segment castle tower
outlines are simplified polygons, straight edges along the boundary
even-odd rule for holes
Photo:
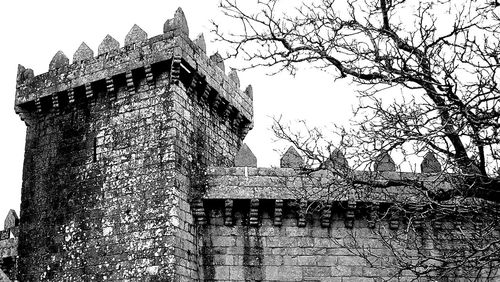
[[[75,53],[71,64],[63,52],[58,52],[51,61],[48,72],[34,77],[32,70],[19,65],[15,109],[27,125],[19,240],[19,281],[91,281],[132,279],[138,281],[191,281],[198,278],[195,232],[190,204],[205,188],[205,166],[231,166],[246,134],[252,126],[252,105],[251,88],[242,93],[235,71],[225,76],[223,61],[218,54],[208,57],[205,53],[205,43],[202,36],[193,41],[189,39],[189,30],[183,13],[180,9],[164,24],[164,34],[150,38],[139,26],[134,26],[126,37],[124,46],[108,35],[98,47],[97,57],[84,42]]]

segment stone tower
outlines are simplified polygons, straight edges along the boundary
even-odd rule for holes
[[[252,87],[242,93],[236,72],[224,75],[224,64],[220,55],[207,56],[203,36],[190,41],[187,23],[182,10],[178,8],[174,17],[165,23],[163,34],[148,39],[147,33],[135,25],[126,37],[124,46],[109,35],[99,44],[97,55],[83,42],[75,53],[72,62],[60,51],[50,61],[49,72],[34,76],[32,70],[19,65],[15,109],[27,126],[19,236],[19,280],[24,281],[91,281],[132,279],[138,281],[193,281],[199,275],[195,244],[195,229],[190,204],[206,188],[205,173],[206,166],[231,166],[246,134],[252,126]]]

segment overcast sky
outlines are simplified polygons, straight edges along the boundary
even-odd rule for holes
[[[83,40],[97,53],[97,47],[108,33],[123,45],[125,36],[135,22],[152,37],[162,33],[163,24],[167,19],[171,18],[178,7],[182,7],[189,25],[190,36],[193,40],[199,33],[204,33],[207,43],[207,51],[209,55],[225,47],[213,42],[210,20],[215,20],[223,26],[226,21],[220,13],[218,6],[219,0],[189,1],[152,1],[111,0],[101,1],[93,0],[81,1],[55,0],[25,0],[23,1],[0,1],[0,30],[2,38],[0,46],[0,111],[1,129],[0,148],[1,152],[0,165],[1,180],[0,191],[0,223],[11,207],[19,213],[22,176],[22,167],[24,152],[25,125],[14,112],[15,83],[18,63],[33,69],[36,75],[47,72],[50,61],[56,52],[62,50],[70,59]],[[242,89],[251,83],[254,91],[254,127],[245,140],[257,157],[259,167],[279,166],[280,151],[285,151],[287,144],[277,143],[270,130],[272,122],[270,117],[282,115],[287,120],[303,119],[314,125],[327,125],[333,123],[345,123],[351,114],[351,105],[354,100],[353,90],[349,87],[346,81],[334,81],[331,76],[318,70],[306,69],[298,73],[295,78],[283,73],[272,77],[265,74],[266,70],[260,69],[244,72],[239,75]],[[238,68],[238,62],[226,62],[226,69],[232,66]]]

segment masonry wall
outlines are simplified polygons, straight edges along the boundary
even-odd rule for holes
[[[214,220],[204,231],[203,265],[206,281],[371,281],[383,277],[389,278],[392,269],[382,269],[368,266],[365,260],[354,252],[337,243],[336,240],[343,240],[351,230],[345,229],[343,220],[338,220],[333,223],[330,228],[322,228],[318,222],[304,227],[298,227],[296,218],[285,218],[282,226],[276,227],[268,214],[264,213],[261,226],[256,227],[237,221],[233,227],[224,226],[220,220]],[[372,247],[382,249],[381,243],[376,238],[369,228],[360,226],[356,228],[357,239],[367,242],[373,242]]]
[[[175,177],[179,186],[178,190],[177,199],[180,208],[179,213],[180,227],[177,231],[178,244],[176,244],[176,256],[181,258],[177,272],[181,281],[192,281],[200,278],[199,265],[200,256],[199,249],[196,244],[197,232],[191,209],[191,203],[199,199],[207,188],[207,177],[206,168],[210,165],[223,165],[228,166],[233,164],[235,155],[241,144],[241,134],[237,129],[233,128],[230,120],[217,112],[207,101],[202,100],[194,93],[190,93],[189,88],[181,83],[171,87],[172,109],[171,114],[176,134],[175,146],[176,160]]]
[[[76,95],[74,105],[68,105],[30,116],[26,142],[21,211],[21,233],[19,245],[21,281],[58,280],[118,280],[149,277],[163,279],[172,275],[174,266],[171,262],[174,258],[172,235],[176,227],[176,192],[173,175],[164,173],[170,164],[162,159],[172,153],[174,135],[172,125],[168,123],[170,105],[168,80],[164,76],[151,91],[145,80],[139,81],[135,92],[118,83],[115,95],[97,89],[91,99]]]

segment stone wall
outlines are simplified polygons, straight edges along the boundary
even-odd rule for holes
[[[389,209],[392,201],[413,198],[412,191],[402,186],[389,189],[371,187],[365,190],[362,186],[355,190],[337,180],[327,171],[320,171],[310,174],[300,174],[301,159],[287,153],[281,160],[282,168],[258,168],[249,147],[243,146],[234,162],[246,165],[242,167],[208,167],[208,189],[200,203],[194,207],[194,216],[198,226],[202,270],[204,281],[415,281],[415,274],[398,266],[397,258],[384,241],[393,236],[410,236],[410,244],[397,250],[406,253],[409,257],[423,251],[437,254],[451,250],[463,243],[463,239],[456,240],[466,230],[478,227],[464,225],[457,229],[457,222],[447,219],[436,219],[432,222],[419,222],[416,218],[410,229],[406,217],[401,217]],[[431,191],[435,189],[449,189],[446,177],[434,171],[422,174],[394,172],[389,169],[370,172],[360,171],[354,172],[360,180],[364,177],[382,181],[404,179],[418,179]],[[476,277],[456,273],[450,281],[467,281]],[[500,232],[496,231],[487,236],[498,236]],[[428,161],[423,161],[424,169],[428,169]],[[498,275],[494,266],[493,272],[485,275]],[[378,168],[383,167],[383,163],[378,162]],[[392,162],[389,156],[384,162]],[[478,275],[480,280],[487,276]],[[331,187],[330,193],[325,187]],[[432,238],[439,238],[439,243]]]
[[[23,177],[19,249],[19,280],[24,281],[99,281],[103,280],[170,281],[191,281],[199,278],[195,228],[189,203],[201,195],[206,187],[204,177],[207,165],[231,165],[242,140],[252,125],[251,89],[242,93],[236,73],[224,74],[224,66],[219,55],[206,57],[202,37],[192,42],[188,36],[188,26],[180,8],[174,18],[165,23],[163,35],[147,39],[147,34],[135,25],[125,39],[125,47],[121,48],[116,40],[108,35],[100,45],[97,56],[84,44],[76,51],[71,65],[63,52],[58,52],[51,62],[48,73],[34,76],[31,70],[19,66],[15,109],[27,125],[27,131]]]

